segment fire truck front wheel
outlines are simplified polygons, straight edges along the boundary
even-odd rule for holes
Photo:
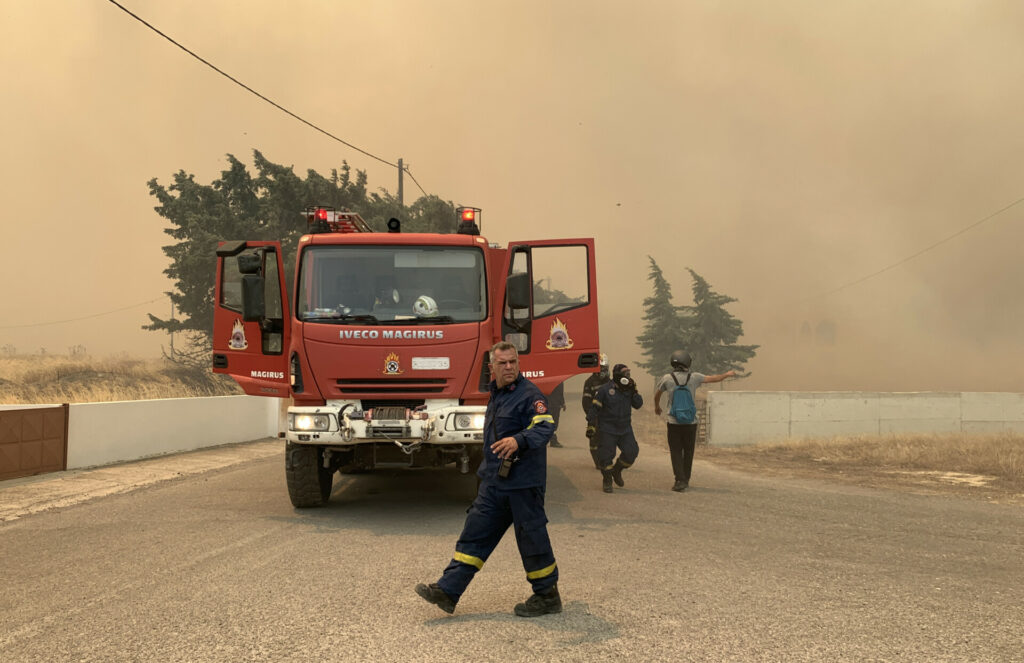
[[[290,500],[294,507],[303,508],[323,506],[329,499],[333,481],[333,470],[323,467],[323,448],[315,446],[298,445],[287,442],[285,452],[285,466],[287,486]]]

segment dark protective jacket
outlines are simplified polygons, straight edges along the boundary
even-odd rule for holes
[[[555,430],[554,421],[543,393],[531,382],[520,374],[514,381],[499,390],[493,380],[489,386],[491,395],[486,412],[484,426],[484,457],[477,473],[483,483],[492,484],[502,489],[514,489],[546,486],[546,456],[547,444]],[[508,477],[504,478],[497,476],[501,461],[490,448],[497,440],[510,436],[514,437],[519,445]]]
[[[634,383],[632,389],[621,389],[622,386],[611,381],[599,388],[593,399],[593,405],[587,417],[587,425],[594,425],[603,433],[613,435],[625,434],[631,432],[631,409],[640,409],[643,404],[643,399],[636,389]]]
[[[584,384],[582,399],[582,407],[585,415],[589,415],[593,399],[599,388],[610,381],[610,376],[599,373],[594,373],[588,377]]]

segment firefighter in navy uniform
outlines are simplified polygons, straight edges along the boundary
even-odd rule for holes
[[[600,356],[599,367],[599,372],[593,374],[588,377],[584,384],[582,399],[582,406],[585,416],[589,418],[590,412],[593,402],[594,397],[600,387],[609,382],[610,378],[609,373],[609,364],[607,355],[602,353]],[[596,469],[602,469],[598,458],[597,439],[596,434],[588,434],[590,451]]]
[[[640,409],[643,404],[642,396],[637,392],[635,382],[630,376],[630,369],[623,364],[617,364],[613,369],[611,381],[600,388],[594,398],[588,418],[587,435],[598,440],[598,458],[603,479],[603,491],[613,493],[612,483],[623,487],[622,471],[634,463],[639,453],[639,448],[631,424],[632,409]],[[615,451],[619,449],[619,457],[615,460]]]
[[[557,587],[558,571],[546,527],[547,519],[544,508],[547,444],[554,431],[554,424],[545,397],[535,385],[519,373],[518,354],[512,343],[500,342],[490,350],[492,379],[484,426],[484,458],[477,472],[480,479],[478,494],[468,512],[464,527],[455,547],[456,552],[437,583],[416,585],[415,591],[422,598],[451,614],[475,574],[484,564],[510,525],[514,527],[517,543],[527,578],[533,589],[533,596],[513,608],[516,616],[531,617],[560,612],[562,607]]]

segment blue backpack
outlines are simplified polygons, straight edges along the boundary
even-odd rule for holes
[[[680,385],[673,372],[672,377],[676,385],[672,395],[671,406],[668,413],[680,424],[693,424],[696,420],[696,407],[692,393],[687,387],[691,374],[687,374],[686,382]]]

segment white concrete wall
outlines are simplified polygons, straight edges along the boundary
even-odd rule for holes
[[[87,467],[224,444],[277,437],[280,399],[250,396],[225,396],[221,397],[167,399],[100,403],[71,404],[68,416],[68,469]]]
[[[1024,433],[1024,393],[967,393],[918,392],[896,393],[862,392],[750,392],[713,390],[708,392],[709,444],[730,446],[782,440],[787,438],[828,437],[864,434],[939,433],[957,432],[978,433],[1011,431]]]

